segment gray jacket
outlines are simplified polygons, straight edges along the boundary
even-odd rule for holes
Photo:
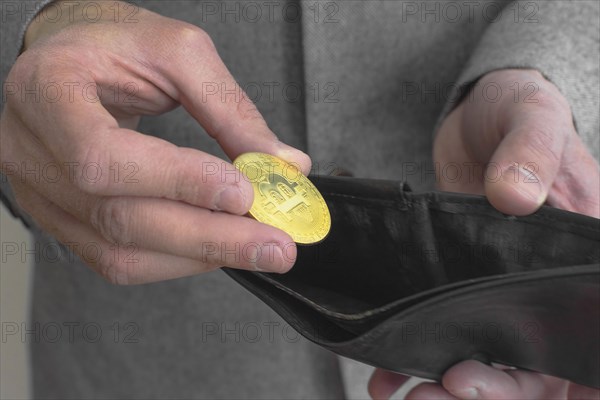
[[[488,71],[506,68],[536,68],[557,85],[570,102],[578,131],[598,159],[600,95],[598,1],[461,2],[351,1],[314,1],[282,0],[270,2],[162,0],[149,0],[137,2],[156,12],[201,26],[211,35],[223,60],[282,140],[308,152],[314,160],[314,172],[327,174],[336,166],[349,170],[356,176],[409,181],[416,191],[434,188],[431,154],[432,139],[437,121],[457,103],[459,87],[467,87]],[[77,260],[62,251],[59,259],[42,257],[35,270],[31,327],[39,329],[39,340],[31,339],[34,394],[38,398],[333,398],[345,396],[337,358],[298,337],[282,320],[219,271],[200,276],[135,287],[111,286]],[[222,152],[181,108],[162,116],[143,118],[139,131],[168,139],[178,145],[199,148],[224,157]],[[21,45],[22,33],[29,19],[45,2],[21,1],[18,11],[2,5],[1,74],[3,82]],[[3,178],[2,197],[17,215],[22,215]],[[34,228],[36,241],[42,250],[55,244],[54,239]],[[44,330],[60,325],[63,335],[54,342]]]

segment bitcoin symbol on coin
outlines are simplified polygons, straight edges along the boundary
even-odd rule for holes
[[[307,244],[319,242],[324,239],[330,230],[331,222],[329,211],[324,199],[313,184],[293,166],[271,155],[260,153],[247,153],[240,156],[234,161],[234,165],[247,177],[254,187],[255,198],[249,214],[259,221],[276,227],[285,231],[298,243]]]
[[[293,182],[291,183],[283,176],[273,174],[272,179],[268,179],[259,183],[259,192],[268,200],[263,205],[266,210],[271,212],[281,220],[287,223],[293,222],[294,217],[303,218],[309,222],[313,219],[309,210],[310,204],[306,197],[306,191],[302,190],[301,192],[297,191],[298,183]]]

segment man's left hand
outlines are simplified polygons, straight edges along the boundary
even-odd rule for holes
[[[559,208],[600,218],[600,167],[577,134],[568,102],[555,86],[535,70],[501,70],[486,74],[442,123],[434,143],[434,162],[438,163],[438,171],[451,171],[446,166],[452,164],[460,173],[446,176],[442,173],[438,176],[439,190],[486,195],[491,204],[501,212],[511,215],[525,215],[533,213],[544,203]],[[452,367],[444,375],[441,383],[422,383],[409,392],[405,399],[511,399],[563,399],[600,399],[600,391],[582,386],[560,379],[532,372],[488,366],[473,360],[466,360]],[[369,382],[369,392],[373,398],[389,398],[409,377],[377,369]]]

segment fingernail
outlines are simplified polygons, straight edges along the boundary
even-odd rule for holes
[[[260,260],[255,264],[256,270],[264,272],[273,272],[281,274],[288,271],[290,262],[284,255],[284,250],[279,243],[264,243],[261,247],[259,256]]]
[[[257,254],[254,256],[261,259],[255,264],[256,269],[261,272],[274,272],[278,273],[283,272],[283,267],[285,263],[282,248],[275,243],[266,243],[261,246],[260,251],[260,256]],[[268,264],[268,268],[264,267]]]
[[[460,397],[466,400],[475,400],[480,399],[480,395],[478,389],[474,387],[469,387],[460,392]]]
[[[534,202],[539,206],[545,201],[545,197],[542,186],[538,178],[534,172],[519,166],[514,166],[514,165],[507,168],[503,171],[502,178],[503,181],[510,184],[518,192],[524,197]]]
[[[298,170],[303,171],[303,164],[307,164],[310,169],[310,158],[307,154],[297,149],[287,145],[281,142],[279,142],[277,146],[276,154],[275,155],[280,158],[285,160],[289,163],[295,166]]]
[[[228,187],[219,193],[218,197],[215,203],[215,209],[221,211],[240,212],[244,212],[246,207],[246,199],[245,195],[238,185]]]

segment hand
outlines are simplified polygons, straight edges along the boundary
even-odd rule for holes
[[[543,78],[539,72],[531,70],[501,70],[486,75],[478,83],[475,88],[445,120],[441,125],[434,144],[434,161],[438,163],[442,172],[449,163],[462,167],[459,180],[451,171],[438,177],[440,190],[486,195],[491,204],[500,211],[512,215],[526,215],[534,212],[545,202],[551,206],[600,218],[600,175],[598,163],[589,152],[576,132],[568,103],[555,86]]]
[[[273,154],[297,165],[307,174],[311,162],[307,155],[278,141],[254,105],[241,91],[239,96],[215,94],[213,88],[239,88],[219,57],[209,36],[198,27],[142,10],[135,15],[136,23],[114,22],[114,9],[102,9],[106,18],[94,23],[81,18],[86,2],[79,2],[72,13],[64,12],[62,21],[52,23],[39,19],[29,27],[26,37],[26,49],[14,65],[5,83],[6,105],[0,121],[2,146],[0,155],[3,173],[7,175],[19,204],[43,228],[69,247],[96,271],[113,283],[134,284],[170,279],[205,272],[224,265],[243,269],[285,272],[294,264],[297,250],[291,238],[284,232],[245,217],[253,201],[253,188],[229,163],[200,151],[181,147],[134,131],[141,115],[160,114],[182,105],[219,144],[231,159],[249,150]],[[100,2],[101,7],[135,7],[126,3]],[[135,250],[131,257],[124,257],[131,251],[114,251],[119,246]],[[21,88],[37,90],[37,95],[22,93]],[[37,169],[45,172],[40,176],[26,172]]]
[[[474,360],[467,360],[456,365],[445,372],[441,384],[435,383],[422,383],[413,388],[406,396],[405,400],[453,400],[457,399],[468,400],[531,400],[535,399],[544,400],[587,400],[600,399],[600,391],[595,389],[579,385],[557,378],[531,372],[489,366]],[[373,374],[369,383],[369,393],[373,399],[388,399],[402,385],[407,381],[410,377],[378,369]]]
[[[596,217],[600,217],[600,175],[598,163],[588,151],[575,131],[569,105],[558,89],[537,72],[530,70],[501,70],[484,76],[475,88],[445,120],[441,125],[434,144],[434,158],[440,172],[439,184],[440,190],[486,195],[491,204],[500,211],[512,215],[525,215],[534,212],[544,203],[560,208]],[[574,384],[564,380],[531,372],[491,367],[473,360],[467,360],[452,367],[444,375],[441,383],[422,383],[407,394],[406,399],[545,399],[600,399],[600,391]],[[408,380],[407,376],[376,369],[369,384],[369,392],[373,398],[388,398]],[[486,95],[484,87],[500,87],[503,94],[498,100],[493,88]],[[453,168],[444,168],[452,162]]]

